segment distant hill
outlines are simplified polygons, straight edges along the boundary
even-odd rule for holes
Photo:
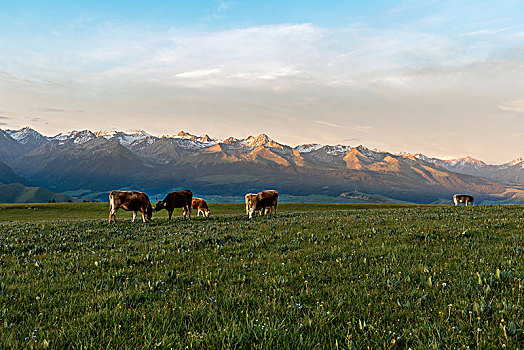
[[[47,202],[54,199],[55,201],[64,202],[73,198],[66,195],[52,192],[41,187],[36,187],[28,180],[18,175],[8,166],[4,163],[0,161],[0,202],[9,203],[28,203]]]
[[[27,186],[32,186],[32,183],[28,180],[22,177],[15,174],[13,170],[3,162],[0,162],[0,183],[8,184],[11,183],[20,183]]]
[[[320,196],[359,201],[401,201],[419,203],[451,203],[452,194],[466,192],[476,197],[477,202],[502,203],[520,203],[524,200],[517,187],[503,182],[519,182],[524,176],[524,169],[520,160],[495,167],[487,172],[482,162],[468,161],[447,161],[430,158],[420,154],[395,154],[359,146],[309,144],[292,147],[276,142],[264,134],[240,139],[231,137],[224,140],[181,132],[176,135],[156,137],[145,132],[127,133],[116,131],[77,131],[46,137],[29,128],[3,131],[4,143],[14,150],[0,154],[9,154],[11,158],[3,160],[19,175],[23,176],[35,184],[53,191],[85,196],[107,201],[107,193],[113,189],[134,189],[146,191],[150,195],[162,197],[169,191],[188,188],[201,195],[232,197],[271,188],[290,196]]]
[[[5,184],[0,184],[0,202],[7,203],[43,203],[54,200],[57,202],[65,202],[72,199],[72,198],[66,195],[52,192],[40,187],[28,187],[19,183]]]

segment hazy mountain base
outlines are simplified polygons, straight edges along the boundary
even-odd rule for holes
[[[350,204],[354,203],[369,204],[417,204],[414,202],[404,201],[376,194],[368,194],[361,192],[349,192],[344,193],[339,196],[317,195],[300,195],[280,194],[279,199],[279,203],[331,203]],[[77,191],[69,191],[64,194],[74,197],[82,197],[84,201],[108,202],[108,192],[100,192],[92,193],[87,190],[79,190]],[[209,203],[244,203],[244,196],[238,196],[210,195],[199,193],[194,193],[194,197],[204,198]],[[477,205],[517,204],[524,204],[524,191],[510,199],[492,200],[484,200],[473,203]],[[449,205],[453,204],[452,198],[440,198],[428,204]],[[150,201],[155,202],[164,198],[166,193],[149,193]]]

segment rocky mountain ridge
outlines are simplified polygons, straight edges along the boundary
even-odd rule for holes
[[[101,193],[114,188],[135,188],[160,192],[181,187],[192,187],[203,193],[236,195],[248,190],[256,190],[262,187],[280,187],[290,194],[326,194],[334,196],[356,190],[403,200],[425,203],[447,198],[454,192],[466,190],[487,200],[507,199],[512,196],[500,182],[524,183],[524,170],[522,159],[501,165],[489,165],[470,157],[450,161],[425,156],[421,154],[395,154],[359,146],[307,144],[292,147],[279,143],[264,134],[240,139],[232,137],[222,140],[205,135],[197,136],[183,131],[173,135],[154,136],[144,131],[129,133],[118,131],[74,131],[47,138],[29,127],[18,130],[0,130],[0,159],[12,167],[16,173],[36,184],[57,191],[86,195]]]

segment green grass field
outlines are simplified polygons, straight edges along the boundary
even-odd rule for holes
[[[0,348],[102,349],[171,348],[339,348],[343,349],[436,348],[520,348],[524,341],[524,208],[520,206],[478,206],[468,207],[397,205],[321,204],[281,204],[277,218],[246,219],[242,204],[211,204],[212,218],[182,221],[180,208],[175,211],[176,219],[167,223],[165,210],[151,222],[131,224],[131,213],[118,210],[118,224],[107,225],[108,203],[37,205],[0,205]]]

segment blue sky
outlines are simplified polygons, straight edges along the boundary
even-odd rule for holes
[[[489,162],[502,163],[524,155],[524,46],[524,1],[191,1],[0,1],[0,128],[16,128],[28,125],[48,135],[74,129],[143,129],[154,134],[172,134],[182,129],[197,134],[207,133],[217,137],[243,137],[264,132],[280,142],[294,145],[311,142],[354,145],[361,144],[394,152],[405,151],[443,157],[475,156]],[[464,132],[471,136],[464,142]]]

